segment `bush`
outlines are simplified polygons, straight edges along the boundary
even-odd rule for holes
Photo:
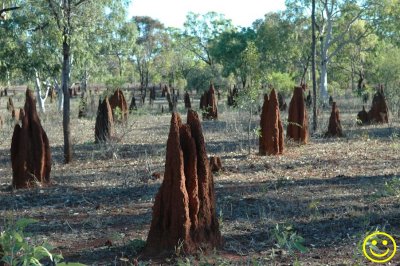
[[[41,266],[44,260],[52,262],[59,266],[84,266],[83,264],[75,263],[60,263],[63,258],[61,254],[52,254],[53,247],[47,243],[37,244],[32,241],[24,231],[27,226],[37,222],[36,220],[23,218],[15,222],[13,220],[6,223],[5,227],[0,232],[0,261],[12,266],[22,265],[37,266]]]
[[[269,84],[273,86],[277,91],[283,93],[285,97],[286,97],[291,94],[295,85],[295,82],[290,74],[278,72],[273,72],[267,76],[267,80]]]

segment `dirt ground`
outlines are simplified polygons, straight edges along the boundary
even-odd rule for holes
[[[129,265],[139,260],[141,264],[218,265],[372,265],[362,254],[361,245],[368,233],[377,230],[388,232],[400,243],[400,120],[394,117],[388,125],[356,126],[356,114],[362,107],[359,99],[337,101],[346,137],[339,139],[326,139],[321,137],[326,129],[330,111],[326,109],[320,118],[320,129],[311,137],[308,145],[299,145],[286,141],[286,149],[283,156],[258,156],[258,140],[253,130],[259,121],[257,114],[252,119],[251,152],[249,156],[247,136],[248,114],[243,111],[227,109],[223,100],[219,104],[219,120],[202,122],[209,155],[221,156],[224,170],[214,175],[219,220],[224,242],[223,248],[211,254],[200,253],[196,256],[172,258],[162,261],[142,261],[138,253],[146,238],[151,220],[151,209],[155,195],[162,180],[153,178],[151,173],[163,171],[170,114],[162,114],[160,100],[151,108],[147,106],[130,115],[128,125],[117,125],[118,141],[105,145],[94,145],[94,132],[95,118],[77,119],[78,98],[72,99],[71,125],[74,148],[74,163],[63,165],[62,117],[54,105],[47,104],[47,112],[40,118],[50,140],[53,161],[51,176],[53,186],[12,191],[10,187],[12,177],[10,150],[13,125],[5,108],[6,98],[0,100],[0,113],[6,121],[0,132],[0,218],[0,228],[11,218],[33,218],[40,221],[26,228],[35,240],[47,242],[56,247],[55,252],[61,252],[67,261],[84,263],[90,265]],[[302,253],[292,245],[302,237],[307,251]],[[386,265],[400,265],[400,252]],[[13,103],[18,107],[23,106],[23,96],[18,94]],[[179,109],[185,122],[185,112],[180,101]],[[285,124],[288,113],[282,112]]]

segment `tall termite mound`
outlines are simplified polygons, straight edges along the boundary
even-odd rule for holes
[[[289,111],[287,133],[287,137],[295,141],[300,142],[306,144],[308,140],[308,121],[303,92],[305,89],[305,85],[294,88],[294,92],[291,100],[289,106]]]
[[[325,135],[325,136],[330,137],[342,137],[343,135],[341,123],[340,121],[339,110],[337,107],[336,102],[332,102],[332,109],[329,121],[328,130]]]
[[[167,256],[173,254],[176,248],[181,246],[184,253],[192,254],[200,249],[206,251],[220,246],[222,242],[215,206],[214,182],[206,152],[204,139],[200,122],[197,113],[189,108],[187,118],[187,124],[183,125],[178,113],[173,112],[167,146],[164,179],[155,199],[151,225],[144,252],[144,256]]]
[[[383,86],[381,85],[378,89],[374,96],[372,101],[372,105],[370,110],[368,113],[368,118],[370,122],[375,123],[388,123],[388,117],[389,117],[388,113],[388,109],[384,93]]]
[[[203,120],[214,120],[218,119],[217,103],[216,102],[214,85],[211,83],[208,91],[205,91],[200,100],[200,109],[202,110],[203,116]]]
[[[50,183],[51,160],[51,156],[49,142],[46,134],[42,126],[36,110],[36,103],[31,91],[27,88],[24,109],[20,112],[20,116],[22,123],[21,127],[18,123],[14,128],[14,132],[12,137],[11,150],[11,158],[13,174],[12,185],[15,188],[24,188],[33,186],[37,182],[38,182],[44,185]]]
[[[383,87],[384,86],[380,85],[375,94],[373,98],[371,108],[367,113],[363,105],[363,110],[358,113],[357,117],[359,121],[361,124],[378,123],[388,123],[389,118],[389,114],[387,105],[384,93]]]
[[[114,121],[122,122],[126,122],[127,121],[128,113],[128,107],[123,92],[118,88],[114,93],[109,99],[109,103],[112,110],[113,117]],[[118,106],[118,110],[117,112],[117,108]]]
[[[114,135],[114,125],[112,111],[108,98],[106,97],[103,101],[99,100],[99,104],[97,114],[95,128],[95,141],[96,143],[109,141]]]
[[[262,109],[260,122],[261,134],[259,138],[259,151],[260,155],[277,155],[283,153],[284,145],[284,137],[283,128],[280,117],[279,105],[277,95],[274,88],[269,94],[269,98],[267,94],[264,95],[264,103]]]

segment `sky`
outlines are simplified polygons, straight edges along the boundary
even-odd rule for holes
[[[134,16],[149,16],[157,19],[167,27],[171,27],[182,28],[188,12],[204,14],[210,11],[213,11],[224,14],[226,19],[231,19],[234,25],[238,26],[247,27],[251,26],[256,19],[263,18],[266,13],[285,9],[285,0],[133,0],[129,8],[129,17]]]

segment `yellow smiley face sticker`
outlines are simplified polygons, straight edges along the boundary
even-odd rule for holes
[[[373,262],[380,263],[384,263],[389,261],[393,258],[396,253],[397,246],[395,241],[393,237],[386,233],[377,231],[369,235],[365,238],[362,246],[364,255],[366,258]]]

